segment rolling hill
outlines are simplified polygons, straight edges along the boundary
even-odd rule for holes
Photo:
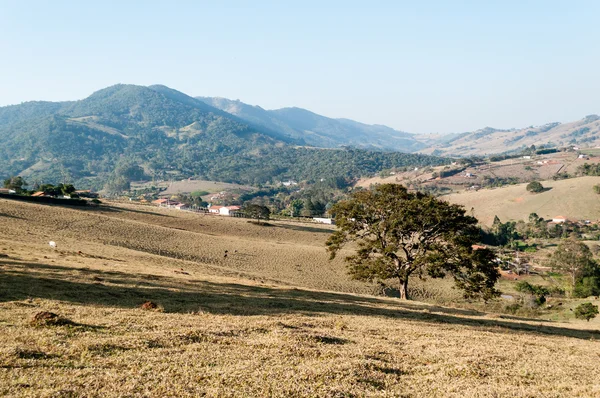
[[[0,324],[3,334],[0,340],[0,395],[8,397],[72,396],[261,397],[347,396],[474,397],[488,396],[509,397],[598,397],[598,320],[559,322],[508,316],[476,310],[366,295],[367,285],[349,279],[341,259],[330,262],[323,245],[331,229],[325,226],[278,222],[262,227],[235,218],[213,217],[149,207],[116,204],[81,210],[0,199]],[[50,312],[59,317],[33,322],[37,314]],[[574,303],[563,298],[559,299],[567,314]],[[47,246],[50,238],[58,243],[56,250]]]
[[[536,127],[532,126],[520,129],[501,130],[488,127],[476,131],[445,137],[439,137],[437,142],[427,148],[419,150],[422,153],[427,153],[442,156],[478,156],[519,151],[532,145],[536,146],[559,147],[571,145],[586,147],[592,147],[600,145],[600,117],[596,115],[590,115],[580,120],[568,123],[549,123],[545,125]]]
[[[342,146],[349,146],[366,149],[409,152],[414,152],[426,146],[411,134],[393,129],[382,125],[368,125],[348,119],[335,119],[326,117],[301,108],[294,107],[271,110],[266,110],[258,106],[249,105],[240,101],[217,97],[195,97],[208,104],[238,117],[250,123],[275,131],[280,131],[286,134],[289,138],[304,142],[308,145],[325,148],[334,148]]]
[[[542,185],[548,189],[544,192],[536,194],[531,193],[526,190],[526,184],[513,185],[492,189],[482,189],[478,191],[465,191],[460,193],[444,196],[449,202],[463,205],[467,210],[472,208],[475,216],[485,225],[490,227],[496,214],[503,222],[510,220],[527,220],[530,213],[536,213],[547,220],[560,215],[575,220],[600,220],[600,201],[593,189],[594,185],[600,184],[600,177],[588,176],[555,181],[541,181]]]
[[[248,183],[262,183],[291,178],[299,180],[316,179],[325,175],[330,176],[356,177],[377,172],[381,169],[406,165],[444,163],[443,159],[413,154],[367,152],[363,150],[329,150],[298,146],[303,142],[280,131],[249,122],[165,86],[140,86],[120,84],[100,90],[82,100],[57,103],[43,102],[32,102],[0,108],[0,177],[20,174],[35,182],[75,181],[78,185],[101,187],[107,180],[116,179],[115,170],[130,165],[141,166],[147,178],[168,179],[194,177],[218,181]]]

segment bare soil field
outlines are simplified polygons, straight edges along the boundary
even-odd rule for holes
[[[139,206],[105,206],[89,211],[0,200],[0,355],[0,395],[10,397],[119,397],[123,396],[294,397],[408,396],[421,397],[588,397],[600,395],[598,356],[599,320],[564,323],[523,319],[471,310],[357,294],[368,290],[368,286],[349,280],[340,261],[328,262],[323,245],[331,227],[271,222],[274,226],[260,227],[244,220],[196,215]],[[43,310],[61,317],[48,322],[32,321]],[[58,242],[55,250],[48,246],[49,239]]]

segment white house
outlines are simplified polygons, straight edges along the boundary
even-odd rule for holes
[[[557,216],[553,218],[552,221],[553,222],[558,224],[559,223],[565,223],[567,220],[567,218],[563,216]]]
[[[314,217],[313,220],[314,221],[318,223],[328,224],[333,225],[335,224],[334,220],[330,218],[326,218]]]
[[[219,208],[219,214],[222,215],[229,216],[233,216],[236,212],[240,210],[240,206],[223,206]]]
[[[216,214],[220,214],[220,209],[224,206],[210,206],[208,210],[210,212],[208,213]]]

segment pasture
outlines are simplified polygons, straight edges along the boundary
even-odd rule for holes
[[[560,323],[485,313],[481,310],[454,308],[366,295],[373,287],[347,278],[342,260],[328,261],[323,245],[331,226],[276,222],[264,228],[240,219],[221,218],[141,206],[117,205],[84,210],[0,200],[0,327],[4,335],[0,342],[0,396],[16,397],[94,396],[103,397],[134,396],[285,397],[321,396],[326,397],[369,396],[461,397],[600,396],[597,338],[600,321]],[[32,317],[41,311],[53,312],[66,319],[55,325],[31,324]],[[143,310],[140,306],[148,300],[157,304],[157,309]],[[51,239],[58,244],[55,250],[47,244]]]
[[[534,212],[540,216],[549,219],[561,215],[576,220],[588,219],[593,220],[600,220],[600,197],[593,190],[593,186],[600,183],[600,177],[580,177],[571,179],[552,181],[541,181],[542,185],[549,190],[536,194],[531,193],[526,190],[526,184],[511,185],[492,189],[482,189],[478,191],[466,191],[445,196],[443,198],[453,203],[461,204],[468,210],[472,209],[475,216],[485,225],[491,225],[496,214],[502,221],[515,220],[526,220],[529,215]]]

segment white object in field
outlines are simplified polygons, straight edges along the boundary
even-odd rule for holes
[[[49,245],[50,247],[54,249],[56,249],[57,246],[56,243],[57,242],[51,241],[50,240]]]

